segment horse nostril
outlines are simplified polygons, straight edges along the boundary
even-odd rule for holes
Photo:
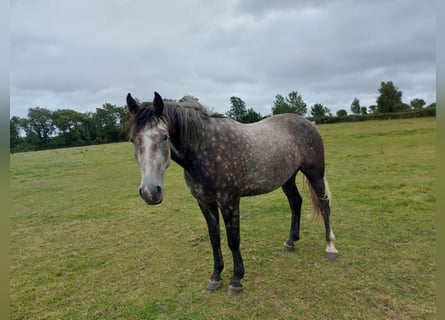
[[[162,192],[162,188],[159,186],[157,186],[156,189],[157,193],[161,193]]]
[[[139,194],[142,198],[143,195],[142,194],[142,188],[140,188],[139,190]]]

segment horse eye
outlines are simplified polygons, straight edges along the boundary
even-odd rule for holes
[[[164,141],[169,139],[169,135],[167,134],[165,134],[163,138]]]

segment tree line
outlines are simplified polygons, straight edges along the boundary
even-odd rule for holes
[[[339,109],[334,117],[329,108],[317,102],[309,108],[298,91],[292,91],[286,96],[279,94],[276,95],[271,109],[272,115],[284,113],[295,113],[308,118],[318,123],[329,122],[346,121],[350,120],[357,121],[366,119],[366,116],[371,119],[383,118],[383,115],[398,113],[403,113],[413,111],[418,111],[423,108],[428,109],[427,112],[413,112],[413,114],[424,115],[435,115],[435,110],[436,102],[432,103],[424,108],[426,104],[425,100],[418,98],[412,99],[408,105],[402,101],[403,92],[395,86],[392,81],[382,82],[378,90],[380,94],[376,100],[376,104],[367,107],[360,104],[360,100],[355,96],[350,106],[350,115],[346,109]],[[240,122],[246,123],[258,121],[264,118],[262,115],[251,108],[247,108],[245,102],[241,99],[237,97],[230,97],[231,106],[226,115]]]
[[[14,116],[10,119],[10,153],[17,152],[89,145],[123,141],[129,140],[124,126],[130,117],[125,106],[119,106],[109,103],[105,103],[94,112],[81,113],[70,109],[61,109],[54,111],[42,107],[29,108],[26,118]],[[284,113],[294,113],[305,116],[318,123],[325,123],[341,121],[359,121],[367,118],[378,119],[390,115],[394,118],[408,112],[410,116],[435,116],[435,102],[425,108],[425,100],[418,98],[414,99],[408,104],[402,102],[402,92],[389,81],[381,83],[376,104],[368,107],[362,106],[358,98],[354,98],[350,106],[351,115],[344,109],[338,110],[335,117],[328,108],[317,102],[308,109],[301,95],[296,91],[292,91],[286,96],[276,94],[271,111],[273,115]],[[227,116],[243,123],[253,123],[268,116],[263,116],[252,108],[247,107],[245,102],[240,97],[231,96],[229,109],[226,113]],[[179,101],[185,100],[184,96]]]
[[[10,152],[38,150],[56,148],[79,146],[124,141],[129,139],[124,127],[130,116],[125,107],[121,106],[117,106],[106,102],[101,108],[96,108],[96,112],[89,112],[83,113],[68,109],[61,109],[54,111],[39,107],[29,108],[26,119],[14,116],[10,120]]]

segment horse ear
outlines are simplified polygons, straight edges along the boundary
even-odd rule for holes
[[[134,100],[130,93],[129,92],[126,99],[127,103],[127,106],[130,112],[134,114],[138,111],[139,107],[138,103]]]
[[[154,97],[153,104],[154,110],[158,115],[162,115],[164,107],[164,105],[162,97],[156,92],[154,92]]]

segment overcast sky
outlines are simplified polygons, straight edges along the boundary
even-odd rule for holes
[[[93,111],[107,102],[118,105],[125,105],[125,97],[128,92],[142,101],[152,101],[153,91],[157,91],[165,98],[178,99],[185,95],[197,96],[202,103],[216,111],[223,113],[229,109],[231,96],[237,96],[263,115],[270,114],[276,94],[287,95],[290,91],[297,90],[309,107],[319,102],[334,113],[341,108],[349,111],[353,100],[356,96],[364,107],[375,103],[381,81],[392,81],[403,93],[403,101],[407,103],[414,98],[423,98],[428,104],[436,101],[436,5],[434,0],[283,0],[279,1],[243,0],[208,1],[204,0],[173,1],[113,0],[78,0],[74,1],[44,0],[37,1],[11,0],[10,7],[11,17],[10,32],[11,38],[10,101],[11,115],[26,116],[28,108],[37,106],[53,110],[66,108],[82,112]]]

